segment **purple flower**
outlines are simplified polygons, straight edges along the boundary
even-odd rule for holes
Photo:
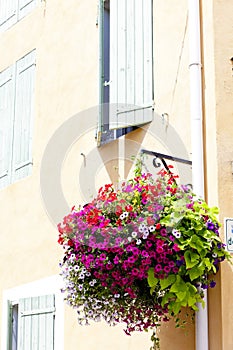
[[[211,287],[209,288],[214,288],[216,284],[216,282],[212,280],[209,285]]]
[[[208,289],[208,285],[203,283],[201,286],[203,289]]]
[[[212,222],[208,221],[207,224],[207,229],[210,230],[214,231],[215,227],[215,226]]]
[[[184,263],[185,262],[181,259],[176,261],[176,265],[179,267],[183,265]]]

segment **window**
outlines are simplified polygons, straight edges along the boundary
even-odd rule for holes
[[[7,29],[17,22],[29,13],[36,6],[37,0],[0,0],[0,31],[3,31]]]
[[[13,65],[0,73],[0,111],[1,115],[0,124],[0,189],[29,175],[32,167],[32,153],[31,149],[32,135],[33,98],[34,92],[35,60],[35,50],[34,50],[19,60]]]
[[[113,129],[126,128],[143,124],[152,120],[153,98],[153,28],[152,20],[153,8],[153,0],[100,0],[100,14],[99,18],[100,40],[100,100],[101,108],[100,112],[99,131],[104,132]]]
[[[43,279],[3,291],[2,316],[1,345],[1,350],[40,350],[44,349],[49,350],[64,350],[64,303],[63,296],[60,290],[62,286],[62,280],[59,276],[55,275]]]
[[[54,333],[55,311],[55,295],[45,295],[36,297],[22,298],[17,301],[9,302],[8,317],[9,326],[8,343],[9,350],[30,349],[39,349],[54,350]]]

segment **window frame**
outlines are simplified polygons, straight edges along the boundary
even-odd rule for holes
[[[1,89],[3,86],[3,95],[0,95],[3,105],[3,118],[0,122],[0,133],[2,130],[4,137],[2,147],[2,153],[3,169],[0,174],[0,189],[2,189],[30,175],[31,175],[33,162],[32,161],[32,142],[34,115],[35,86],[36,70],[36,49],[33,49],[22,57],[21,57],[13,64],[0,72],[0,79]],[[4,128],[4,122],[9,124],[7,128]],[[25,82],[25,73],[27,76],[26,85]],[[4,102],[5,104],[5,109],[8,112],[4,112]],[[24,146],[23,142],[24,138],[26,140]],[[21,158],[19,163],[17,158]],[[4,85],[6,90],[4,92]]]
[[[10,9],[11,12],[8,14],[9,18],[6,18],[7,14],[7,12],[6,13],[4,18],[4,12],[1,18],[1,8],[0,11],[0,32],[3,32],[9,29],[17,23],[21,21],[24,17],[31,13],[38,5],[41,0],[28,0],[20,9],[20,2],[22,2],[22,0],[16,0],[14,8]],[[9,12],[9,8],[5,8],[5,10]],[[2,6],[2,11],[4,11],[3,7]],[[6,0],[5,4],[6,4],[8,0]]]
[[[9,338],[9,322],[11,322],[9,314],[9,308],[11,304],[17,304],[20,299],[40,296],[52,294],[55,296],[55,316],[54,339],[54,350],[64,350],[64,302],[63,297],[61,292],[62,284],[62,278],[58,275],[55,275],[39,280],[25,284],[3,291],[2,315],[1,350],[9,350],[9,346],[8,342]]]
[[[115,114],[116,109],[121,114],[121,110],[118,110],[118,106],[114,102],[109,109],[111,101],[111,64],[112,60],[110,56],[111,54],[111,36],[110,32],[111,24],[111,0],[99,0],[99,78],[99,113],[97,133],[97,140],[99,145],[106,143],[130,132],[142,125],[152,121],[153,117],[150,120],[138,121],[132,124],[127,122],[126,126],[109,127],[111,123],[110,118],[110,114]],[[150,108],[153,114],[154,106],[154,68],[153,45],[153,37],[154,33],[153,26],[153,0],[148,0],[147,6],[151,6],[150,10],[151,18],[151,32],[149,38],[149,46],[151,46],[151,67],[150,71],[151,89],[149,89],[151,96]],[[138,106],[130,104],[129,106],[132,107],[132,111],[143,110],[145,106]],[[107,21],[107,28],[106,25],[106,13],[109,14]],[[126,86],[129,86],[129,80],[126,80]],[[125,112],[125,114],[130,114],[131,110]],[[119,103],[120,109],[122,108],[121,103]],[[136,52],[133,53],[135,58]],[[105,63],[107,58],[107,65]]]

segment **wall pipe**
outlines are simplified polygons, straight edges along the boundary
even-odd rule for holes
[[[200,0],[188,0],[189,16],[189,42],[190,50],[189,55],[190,85],[190,103],[191,125],[192,158],[192,172],[193,190],[199,197],[204,198],[204,171],[203,148],[203,129],[202,122],[203,124],[202,107],[202,77],[201,52],[200,29]],[[205,292],[204,300],[206,305],[204,309],[200,303],[199,310],[196,314],[196,350],[208,350],[208,317],[207,294]]]
[[[96,133],[97,145],[99,147],[101,143],[101,139],[103,128],[103,85],[104,81],[103,60],[103,53],[104,49],[103,47],[104,17],[104,1],[100,0],[99,2],[98,0],[98,15],[96,25],[98,26],[99,36],[99,107],[98,112],[97,129]]]

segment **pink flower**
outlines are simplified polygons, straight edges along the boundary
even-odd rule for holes
[[[164,272],[166,272],[168,274],[171,270],[172,269],[168,266],[165,266],[164,268]]]
[[[173,250],[176,252],[179,252],[180,250],[179,246],[175,243],[173,246]]]
[[[156,273],[160,272],[162,270],[162,266],[159,264],[157,264],[154,269]]]

